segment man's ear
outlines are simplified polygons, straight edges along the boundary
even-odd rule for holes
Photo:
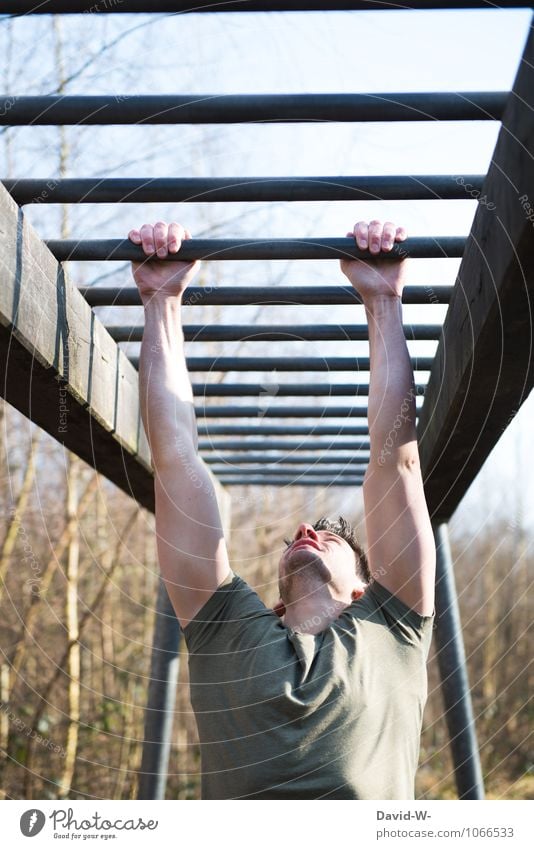
[[[280,598],[274,606],[273,609],[277,616],[281,618],[285,615],[286,611],[286,607],[281,599]]]
[[[364,594],[367,587],[365,586],[361,587],[353,589],[351,595],[352,601],[356,601],[360,599]]]

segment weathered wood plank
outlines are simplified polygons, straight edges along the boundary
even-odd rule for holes
[[[0,395],[72,451],[98,470],[150,511],[154,509],[153,479],[149,447],[140,417],[137,372],[33,229],[5,189],[0,186]],[[219,504],[229,497],[215,481]]]
[[[447,520],[452,514],[503,432],[528,396],[534,383],[533,333],[534,303],[534,34],[531,30],[505,114],[502,126],[453,292],[418,423],[420,453],[428,506],[433,518]]]

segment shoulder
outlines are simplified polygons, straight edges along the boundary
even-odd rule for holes
[[[183,630],[184,637],[190,653],[197,652],[211,643],[216,643],[219,638],[227,644],[230,639],[247,634],[252,639],[255,624],[264,631],[268,619],[275,623],[280,621],[274,611],[266,606],[252,587],[239,576],[230,570],[227,576],[196,615]]]
[[[373,580],[361,598],[349,605],[341,615],[340,620],[352,621],[361,633],[373,634],[379,640],[381,632],[386,632],[400,642],[415,646],[423,646],[427,653],[430,646],[435,618],[434,613],[430,616],[423,616],[411,608],[377,581]]]

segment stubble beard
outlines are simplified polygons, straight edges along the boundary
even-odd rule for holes
[[[330,580],[331,575],[319,553],[312,550],[296,549],[288,558],[285,563],[284,573],[279,582],[280,596],[285,603],[293,603],[315,591]]]

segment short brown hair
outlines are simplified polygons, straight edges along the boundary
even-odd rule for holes
[[[326,517],[322,517],[316,521],[313,525],[314,530],[318,531],[325,530],[335,534],[342,538],[348,543],[355,553],[356,557],[356,573],[361,580],[368,584],[372,583],[372,577],[366,555],[358,540],[355,530],[349,522],[343,517],[339,516],[337,521]]]

